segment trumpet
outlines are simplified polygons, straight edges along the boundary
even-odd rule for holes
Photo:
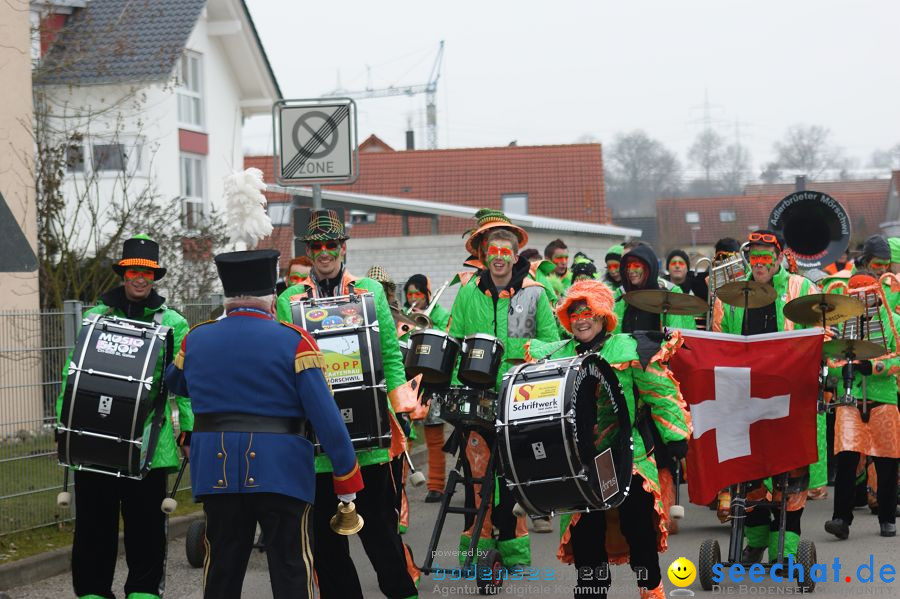
[[[424,311],[420,312],[407,311],[407,316],[412,319],[417,329],[425,329],[432,328],[433,324],[430,315],[437,304],[440,297],[450,285],[450,279],[444,283],[432,297],[431,301]]]

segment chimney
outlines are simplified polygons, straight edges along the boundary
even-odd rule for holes
[[[414,131],[410,129],[406,130],[406,150],[415,150],[414,137]]]
[[[796,175],[795,178],[795,191],[806,191],[806,175]]]

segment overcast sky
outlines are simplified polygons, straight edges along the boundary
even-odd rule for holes
[[[314,98],[339,86],[351,90],[423,83],[427,80],[441,39],[446,43],[438,90],[438,147],[460,147],[570,143],[587,134],[609,144],[617,133],[640,128],[676,151],[687,169],[686,150],[704,124],[706,96],[712,125],[730,140],[736,136],[752,150],[755,172],[773,155],[772,146],[792,123],[821,124],[830,128],[833,141],[864,167],[874,149],[885,149],[900,142],[900,2],[893,0],[811,0],[497,1],[369,1],[246,0],[285,98]],[[402,148],[408,119],[412,119],[419,148],[424,147],[425,96],[359,100],[359,142],[373,132],[396,148]],[[271,119],[258,117],[248,121],[244,137],[247,149],[259,153],[271,152]]]

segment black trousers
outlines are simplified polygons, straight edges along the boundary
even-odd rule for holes
[[[837,466],[834,490],[835,495],[833,517],[842,519],[848,525],[852,523],[855,494],[856,468],[860,458],[859,452],[845,452],[836,454],[836,462]],[[882,523],[886,522],[894,523],[896,518],[897,494],[898,459],[891,458],[873,457],[877,478],[878,520]]]
[[[93,594],[111,599],[115,597],[112,587],[117,557],[120,512],[124,523],[124,541],[128,574],[124,587],[125,594],[140,592],[162,596],[164,585],[167,539],[167,519],[160,506],[166,494],[167,476],[165,469],[153,469],[142,481],[82,471],[74,471],[75,493],[75,529],[72,554],[72,577],[75,594],[79,596]]]
[[[390,599],[398,599],[417,595],[417,589],[407,569],[406,551],[398,531],[399,516],[396,506],[396,487],[390,463],[361,467],[365,488],[357,493],[356,507],[359,514],[364,520],[364,525],[358,534],[367,555],[375,570],[381,592]],[[321,599],[351,599],[363,597],[359,579],[349,552],[349,537],[336,534],[330,529],[330,521],[339,503],[333,489],[332,473],[323,473],[316,476],[316,501],[313,516],[315,540],[314,550],[316,575]]]
[[[642,478],[635,476],[632,482],[631,492],[619,506],[619,527],[629,546],[631,568],[636,573],[638,580],[637,586],[649,589],[655,589],[661,583],[661,573],[657,548],[657,531],[654,522],[654,498],[642,487]],[[576,597],[605,598],[610,582],[610,570],[605,546],[606,530],[606,514],[601,511],[582,513],[579,520],[571,529],[571,539],[575,566],[579,569]]]
[[[273,599],[312,599],[313,550],[311,505],[299,499],[275,493],[235,493],[202,496],[206,518],[207,559],[204,568],[204,599],[239,599],[258,522],[264,537]]]

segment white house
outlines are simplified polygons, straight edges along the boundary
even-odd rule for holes
[[[46,0],[32,3],[32,24],[38,26],[33,39],[34,83],[40,111],[48,115],[47,124],[60,139],[68,139],[64,191],[68,208],[79,213],[72,227],[90,228],[86,221],[147,192],[162,202],[179,202],[186,224],[195,225],[222,199],[224,176],[243,167],[242,126],[247,116],[267,113],[282,95],[244,0]]]

